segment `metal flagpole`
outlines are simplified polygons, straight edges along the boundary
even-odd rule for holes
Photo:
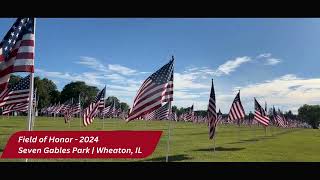
[[[30,74],[30,88],[29,99],[28,116],[28,122],[27,126],[29,132],[30,131],[32,130],[32,115],[33,117],[32,109],[33,99],[34,83],[34,74],[32,71]],[[34,18],[34,38],[35,36],[36,22],[36,18]],[[34,39],[34,41],[34,58],[35,56],[36,43]],[[27,162],[28,160],[29,159],[24,160]]]
[[[168,134],[167,145],[166,161],[167,163],[169,160],[169,156],[170,144],[171,128],[171,120],[168,118],[169,120]],[[172,112],[171,102],[169,99],[169,111],[168,116],[169,118],[170,117]],[[172,60],[174,60],[174,56],[172,56]]]
[[[35,97],[34,95],[35,99],[34,103],[35,101],[35,103],[33,107],[33,113],[34,113],[32,121],[32,131],[34,128],[35,119],[35,115],[37,104],[37,99],[38,101],[37,94],[37,89],[35,89]]]
[[[215,127],[215,133],[213,138],[214,148],[214,152],[215,154],[216,144],[216,139],[217,127]]]
[[[268,116],[267,109],[267,104],[265,100],[265,115]],[[265,126],[265,136],[267,136],[267,126]]]
[[[70,128],[71,118],[70,116],[70,119],[68,121],[68,128]],[[71,100],[71,106],[73,103],[73,97]],[[68,111],[67,109],[66,111]],[[70,111],[69,112],[70,114]],[[68,116],[69,116],[69,115],[68,114]],[[68,118],[68,117],[67,116],[67,118]]]
[[[104,115],[103,111],[105,107],[105,98],[104,101],[104,106],[101,112],[102,112],[103,120],[103,131],[104,129],[104,124],[105,122]],[[106,95],[106,90],[105,93]],[[104,97],[105,97],[105,96],[104,95]]]
[[[79,93],[79,108],[80,106],[79,119],[80,119],[79,122],[80,122],[79,124],[79,128],[81,131],[81,111],[82,113],[81,108],[81,101],[80,96],[81,98],[80,94],[82,93]]]
[[[166,158],[166,162],[170,161],[169,160],[169,155],[170,143],[171,129],[171,121],[169,118],[168,136],[167,143],[167,149]],[[170,117],[171,113],[171,101],[169,101],[169,113],[168,117]]]

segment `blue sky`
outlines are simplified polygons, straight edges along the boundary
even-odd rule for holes
[[[175,88],[173,104],[186,107],[194,104],[196,109],[206,109],[208,101],[210,86],[210,79],[214,78],[217,100],[217,105],[224,113],[228,112],[237,89],[241,89],[241,96],[246,112],[253,111],[253,97],[256,97],[261,104],[266,100],[269,106],[274,105],[284,110],[290,109],[296,112],[298,107],[306,103],[313,104],[318,104],[320,99],[320,73],[319,69],[320,51],[320,19],[256,19],[228,19],[224,18],[220,19],[209,18],[199,19],[166,19],[158,18],[135,19],[107,18],[89,19],[66,18],[62,19],[38,18],[36,26],[36,75],[54,80],[60,91],[65,84],[73,81],[82,80],[91,85],[102,87],[107,84],[107,95],[114,95],[131,105],[134,96],[141,83],[153,72],[169,61],[171,55],[175,55]],[[15,19],[10,18],[0,20],[0,34],[3,38]]]

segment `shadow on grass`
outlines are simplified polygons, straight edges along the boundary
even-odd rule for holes
[[[189,133],[187,134],[191,136],[192,135],[205,135],[203,134],[207,135],[208,133],[209,132],[205,132],[203,133]]]
[[[14,128],[18,126],[2,126],[1,124],[0,128]]]
[[[216,146],[215,151],[239,151],[244,149],[246,148],[229,148],[221,147],[217,147]],[[214,149],[212,148],[207,148],[203,149],[198,149],[193,151],[203,151],[201,152],[206,151],[214,151]]]
[[[175,161],[180,161],[193,159],[184,154],[180,154],[178,155],[173,155],[168,157],[168,161],[170,162]],[[162,157],[160,157],[148,159],[139,161],[137,162],[160,162],[158,161],[162,162],[166,162],[166,157],[164,156]]]
[[[0,147],[0,152],[3,152],[4,149],[1,149]]]
[[[10,133],[0,133],[0,136],[6,136],[10,135]]]
[[[263,136],[265,137],[260,137],[249,139],[237,141],[236,142],[226,143],[227,144],[237,144],[251,142],[255,142],[263,140],[272,139],[277,139],[275,137],[269,136]]]

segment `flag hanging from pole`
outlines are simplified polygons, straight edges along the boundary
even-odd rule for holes
[[[135,119],[138,119],[151,112],[161,107],[163,102],[168,102],[173,100],[173,72],[174,68],[173,66],[174,60],[172,56],[172,60],[150,76],[145,80],[135,96],[132,108],[126,121],[128,122]]]
[[[216,121],[217,121],[216,104],[215,94],[213,82],[213,78],[212,81],[212,83],[210,95],[209,99],[208,110],[209,133],[209,139],[212,139],[214,136],[214,134],[217,123]]]
[[[18,18],[13,25],[7,33],[3,39],[0,44],[0,92],[5,90],[7,88],[11,73],[16,72],[29,72],[34,73],[34,44],[35,39],[34,34],[34,18]]]
[[[244,118],[245,116],[245,112],[240,99],[240,91],[239,91],[234,100],[232,104],[229,112],[228,119],[230,121],[238,120],[238,124],[240,124],[240,120]]]
[[[255,97],[254,100],[254,104],[255,102],[254,107],[255,107],[254,120],[258,121],[260,123],[265,126],[268,126],[269,124],[270,119],[267,115],[265,111],[261,106],[256,99]]]
[[[99,110],[101,103],[100,104],[101,99],[104,99],[106,87],[100,91],[93,102],[86,108],[84,109],[83,120],[84,126],[86,126],[92,123],[95,117]]]
[[[29,75],[24,78],[18,81],[18,83],[11,88],[8,88],[1,93],[0,96],[0,107],[22,103],[27,103],[29,102],[30,86],[30,75]]]

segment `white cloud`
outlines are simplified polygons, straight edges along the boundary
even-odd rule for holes
[[[281,59],[271,58],[267,59],[266,60],[265,66],[266,65],[275,65],[281,62]]]
[[[247,56],[243,56],[245,57],[237,57],[237,58],[233,60],[229,60],[223,64],[218,67],[215,73],[216,76],[227,75],[228,75],[241,65],[241,64],[246,63],[252,60],[251,59],[251,58]]]
[[[250,101],[252,107],[252,98],[256,97],[262,101],[266,101],[270,105],[274,104],[274,105],[286,108],[286,110],[290,109],[296,111],[298,107],[304,104],[315,104],[320,103],[319,96],[320,98],[320,78],[311,78],[309,79],[297,77],[296,75],[292,74],[289,74],[267,81],[260,83],[252,84],[241,88],[241,96]]]
[[[270,53],[264,53],[259,55],[258,54],[257,58],[267,58],[271,57],[272,54]]]
[[[206,89],[210,88],[210,82],[200,82],[196,74],[188,73],[174,73],[174,88],[178,90],[185,89]]]
[[[80,61],[78,61],[75,63],[88,66],[90,68],[103,72],[110,72],[106,69],[108,68],[105,66],[99,61],[95,58],[92,57],[82,56],[80,57]]]
[[[86,84],[100,87],[104,86],[104,83],[101,81],[105,78],[97,73],[91,72],[78,73],[60,72],[52,71],[48,71],[41,69],[36,69],[35,74],[43,77],[47,77],[52,78],[53,81],[58,81],[57,79],[70,81],[66,83],[68,83],[71,81],[84,81]]]
[[[117,64],[109,64],[108,67],[108,69],[114,72],[116,72],[123,75],[132,75],[137,73],[137,71],[121,65]]]

